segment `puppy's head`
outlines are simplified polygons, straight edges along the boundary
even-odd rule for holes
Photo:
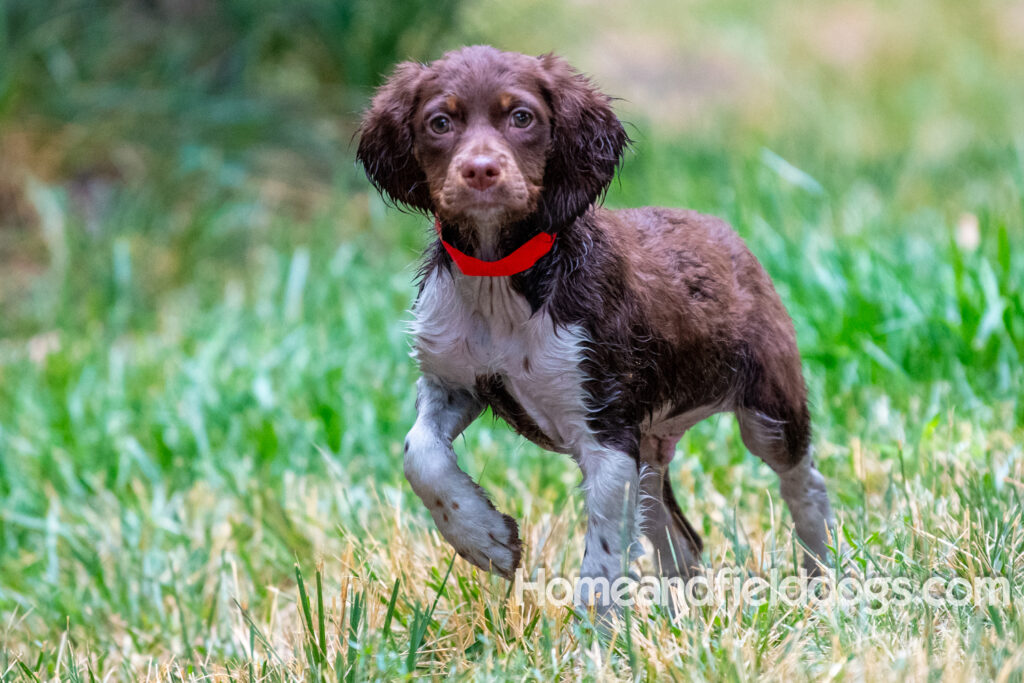
[[[435,213],[444,221],[497,228],[536,215],[544,229],[557,229],[581,215],[608,187],[628,138],[610,106],[610,99],[560,58],[550,54],[536,58],[477,45],[450,53],[428,65],[402,63],[377,93],[363,119],[357,156],[375,186],[395,201],[418,210]]]

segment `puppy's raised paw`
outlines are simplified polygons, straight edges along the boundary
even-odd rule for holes
[[[438,498],[430,511],[435,522],[444,537],[464,559],[481,568],[498,574],[507,579],[512,580],[521,558],[522,548],[516,521],[511,517],[497,511],[484,499],[474,497],[470,499],[444,501]]]

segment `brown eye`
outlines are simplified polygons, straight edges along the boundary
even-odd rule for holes
[[[433,132],[437,134],[443,134],[449,132],[451,129],[451,121],[446,115],[437,115],[430,119],[428,125]]]
[[[517,109],[511,113],[510,119],[513,126],[519,128],[526,128],[531,124],[534,118],[533,114],[529,111],[525,109]]]

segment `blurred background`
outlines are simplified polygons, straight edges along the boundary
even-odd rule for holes
[[[921,0],[892,4],[869,2],[653,2],[634,7],[605,1],[431,2],[200,0],[73,1],[4,0],[0,17],[0,257],[2,269],[0,334],[26,335],[53,326],[57,317],[99,312],[66,299],[90,296],[99,307],[113,290],[87,278],[118,272],[113,261],[147,263],[145,277],[125,283],[133,301],[120,309],[134,323],[157,310],[153,297],[198,283],[204,272],[243,267],[259,246],[279,240],[307,242],[286,219],[306,229],[320,220],[332,223],[334,242],[368,230],[367,216],[377,205],[353,164],[353,132],[370,92],[400,59],[429,60],[458,45],[481,42],[532,53],[558,50],[620,100],[618,110],[638,142],[609,203],[662,203],[711,210],[734,202],[742,165],[757,164],[808,195],[830,196],[829,210],[860,212],[862,222],[881,204],[908,212],[900,233],[924,227],[940,242],[968,214],[981,218],[995,200],[1014,203],[1013,173],[1024,112],[1022,81],[1024,10],[1020,2],[963,3]],[[376,237],[387,250],[406,224],[399,222]]]
[[[840,509],[866,547],[904,538],[896,473],[957,509],[968,493],[995,506],[993,519],[1007,515],[1001,474],[1020,472],[1024,330],[1024,1],[868,0],[567,1],[355,0],[0,0],[0,608],[9,644],[34,642],[53,654],[65,628],[95,649],[164,656],[186,652],[233,653],[230,599],[265,607],[294,581],[291,564],[348,553],[387,585],[403,570],[358,545],[390,528],[380,518],[412,499],[401,478],[399,443],[412,419],[414,374],[403,323],[414,294],[415,261],[431,235],[427,220],[387,209],[354,164],[354,134],[367,99],[399,60],[427,61],[463,44],[484,43],[533,54],[560,52],[610,94],[636,142],[606,200],[609,206],[683,205],[730,220],[768,269],[795,320],[811,390],[818,448]],[[686,508],[711,539],[728,539],[730,514],[746,520],[753,544],[761,538],[770,473],[744,453],[731,419],[705,422],[684,439],[673,471]],[[484,419],[466,434],[465,467],[494,491],[498,506],[535,521],[577,506],[571,463],[524,444],[501,425]],[[943,479],[954,462],[967,463],[967,478]],[[412,506],[417,534],[430,528],[428,517]],[[235,587],[221,586],[230,565]]]

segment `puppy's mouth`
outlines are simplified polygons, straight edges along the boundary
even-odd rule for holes
[[[463,187],[457,189],[457,202],[462,208],[469,209],[502,208],[515,203],[515,197],[510,197],[505,187],[501,185],[483,190],[477,190]]]
[[[507,181],[483,190],[472,188],[460,183],[446,183],[438,198],[438,212],[442,217],[454,220],[463,219],[488,222],[501,221],[513,221],[524,217],[534,210],[540,193],[540,188],[522,179],[517,183]]]
[[[464,200],[459,202],[459,206],[464,214],[471,216],[475,214],[490,216],[507,213],[512,214],[523,210],[526,206],[528,197],[524,196],[515,196],[509,197],[507,193],[498,188],[493,188],[482,192],[478,191],[468,192]]]

